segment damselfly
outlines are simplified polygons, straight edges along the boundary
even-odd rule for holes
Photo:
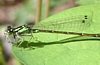
[[[83,33],[69,32],[56,31],[50,30],[42,30],[36,29],[32,29],[29,27],[25,25],[23,25],[16,28],[12,28],[11,26],[8,26],[6,32],[5,33],[7,38],[11,43],[15,43],[17,39],[21,39],[21,41],[19,45],[17,46],[20,46],[24,40],[23,37],[21,37],[22,34],[29,33],[29,34],[32,33],[37,33],[41,32],[52,33],[65,34],[70,34],[74,35],[87,36],[96,37],[100,37],[100,34],[93,34]],[[10,38],[10,36],[11,35],[14,37]],[[15,41],[12,40],[13,38],[14,40]],[[31,34],[31,36],[32,36],[32,35]]]
[[[90,12],[86,12],[86,13],[84,16],[83,13],[80,14],[76,16],[77,15],[68,18],[64,17],[58,19],[54,18],[51,17],[49,20],[49,18],[45,20],[43,21],[45,22],[40,22],[37,24],[33,26],[33,28],[28,27],[30,26],[25,25],[19,26],[15,28],[14,28],[10,26],[8,26],[6,32],[5,30],[5,34],[8,40],[13,43],[17,41],[16,40],[20,39],[21,41],[19,45],[17,46],[20,46],[24,40],[22,36],[23,35],[27,34],[25,33],[29,34],[33,37],[34,34],[32,35],[32,33],[46,32],[49,33],[53,33],[66,34],[70,34],[84,36],[85,36],[100,37],[100,34],[95,34],[81,33],[77,33],[78,31],[77,30],[81,31],[79,30],[85,30],[83,29],[89,28],[90,24],[91,26],[92,20],[92,13]],[[61,17],[60,15],[59,17]]]

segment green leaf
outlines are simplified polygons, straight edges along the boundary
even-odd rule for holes
[[[99,60],[100,56],[100,50],[99,52],[100,46],[100,38],[98,37],[93,37],[83,36],[59,34],[51,33],[40,32],[38,33],[33,33],[34,38],[32,38],[30,42],[30,37],[32,36],[23,36],[24,40],[20,47],[12,46],[12,51],[15,56],[26,65],[98,65],[100,64]],[[64,12],[59,13],[48,18],[42,21],[34,26],[33,29],[43,29],[48,30],[46,29],[52,30],[50,29],[60,31],[62,29],[62,31],[74,32],[87,33],[91,33],[96,34],[100,32],[100,22],[100,18],[99,12],[100,14],[99,8],[100,10],[100,6],[99,4],[95,4],[95,5],[82,6],[78,7],[63,11]],[[81,22],[84,20],[84,16],[87,16],[87,20],[86,18],[85,22]],[[63,24],[61,23],[65,23],[64,26],[64,30],[63,28],[60,24]],[[68,23],[68,27],[67,25],[65,26],[66,23],[67,23]],[[56,26],[57,24],[58,28],[57,30]],[[27,42],[29,41],[29,43]],[[28,43],[28,47],[27,45]],[[59,25],[58,24],[59,22]],[[51,25],[48,25],[49,24]]]
[[[100,0],[77,0],[77,4],[85,5],[94,4],[100,3]]]

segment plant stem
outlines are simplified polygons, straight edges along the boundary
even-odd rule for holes
[[[46,0],[45,3],[46,3],[45,6],[46,4],[45,11],[45,16],[43,17],[47,18],[49,15],[50,4],[50,0]]]
[[[39,22],[40,21],[41,13],[42,4],[42,0],[38,0],[37,3],[37,7],[36,18],[36,22]]]

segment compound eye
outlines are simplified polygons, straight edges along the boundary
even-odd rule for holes
[[[13,28],[11,26],[7,26],[8,30],[9,29]]]
[[[9,31],[6,32],[12,32],[13,31],[11,26],[7,26],[7,30]]]

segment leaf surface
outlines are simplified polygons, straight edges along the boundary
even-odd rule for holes
[[[32,33],[32,34],[34,37],[34,39],[32,38],[30,42],[28,43],[28,40],[29,42],[31,36],[23,36],[24,40],[20,47],[12,46],[12,51],[15,56],[26,65],[98,65],[100,64],[99,59],[100,61],[100,50],[99,52],[100,46],[100,39],[98,36],[97,38],[95,37],[82,36],[74,35],[57,34],[53,33],[40,32],[38,33]],[[34,26],[33,29],[38,29],[53,30],[62,31],[86,33],[99,34],[100,30],[99,31],[100,27],[100,14],[99,8],[100,10],[100,4],[96,4],[94,5],[82,6],[78,7],[63,11],[64,12],[59,13],[48,18],[42,21]],[[82,23],[82,20],[84,20],[84,16],[86,16],[89,18],[85,20],[85,23]],[[62,26],[61,23],[64,23],[65,21],[65,24],[62,25],[65,27],[60,27]],[[57,28],[57,25],[59,29],[55,28],[55,25]],[[69,23],[67,27],[66,23],[68,23]],[[27,45],[27,43],[28,44],[28,48]],[[83,27],[85,28],[80,28]],[[50,27],[49,25],[50,23]],[[79,27],[76,27],[77,26]]]

